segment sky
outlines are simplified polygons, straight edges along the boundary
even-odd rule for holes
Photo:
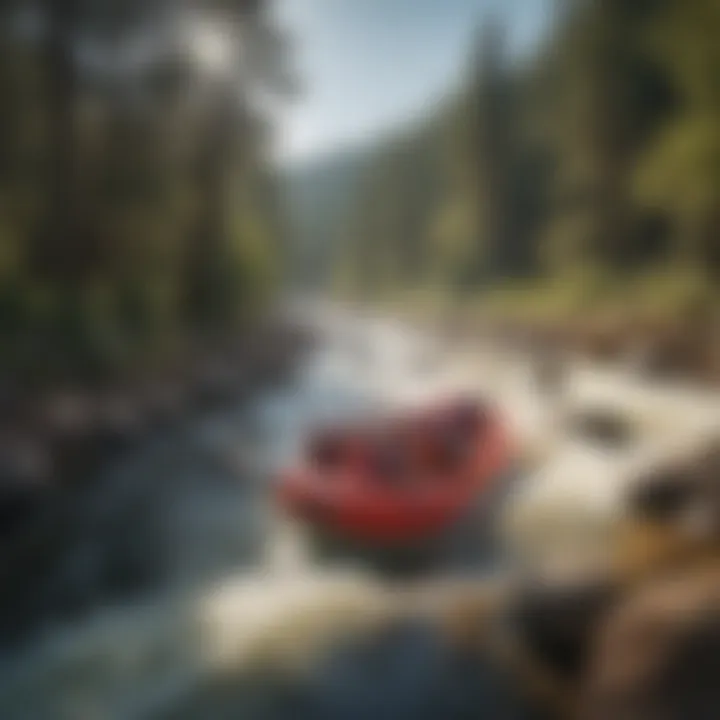
[[[401,124],[434,104],[457,83],[468,60],[471,42],[483,17],[489,15],[505,19],[511,50],[516,56],[528,52],[542,35],[550,19],[553,0],[277,0],[280,21],[292,36],[294,61],[303,85],[302,95],[286,111],[280,127],[279,150],[281,161],[294,162],[331,152],[336,149],[361,143],[365,138]]]

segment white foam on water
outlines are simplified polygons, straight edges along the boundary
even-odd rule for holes
[[[392,596],[360,573],[319,573],[288,577],[259,574],[234,578],[210,587],[196,596],[186,595],[160,599],[147,605],[107,610],[77,626],[53,634],[4,671],[0,680],[0,716],[5,720],[80,720],[84,718],[144,718],[181,705],[196,689],[232,673],[240,679],[260,670],[277,674],[302,671],[318,652],[345,635],[378,626],[393,610]]]

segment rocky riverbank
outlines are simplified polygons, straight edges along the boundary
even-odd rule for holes
[[[542,317],[526,310],[522,312],[504,312],[465,307],[445,308],[407,305],[388,309],[392,315],[452,342],[480,342],[535,354],[555,353],[598,362],[632,365],[643,377],[672,380],[681,379],[720,387],[720,308],[704,309],[682,313],[639,316],[633,313],[602,312],[598,309],[570,316]]]
[[[598,362],[623,363],[633,365],[643,376],[664,379],[687,379],[716,386],[720,385],[720,335],[716,322],[642,321],[627,319],[546,322],[512,319],[464,323],[458,330],[462,337],[481,337],[530,351],[548,351],[566,353]]]

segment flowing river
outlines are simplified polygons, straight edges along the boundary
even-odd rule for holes
[[[667,444],[678,411],[703,428],[720,428],[717,396],[670,388],[664,395],[589,369],[578,368],[574,396],[629,405],[645,429],[631,450],[613,454],[590,450],[564,437],[556,420],[562,408],[544,401],[532,390],[526,365],[467,347],[450,351],[396,323],[336,314],[323,318],[318,349],[286,384],[244,405],[205,417],[150,443],[106,472],[96,491],[75,514],[79,520],[27,604],[53,597],[53,605],[84,609],[76,614],[45,612],[33,639],[4,659],[0,680],[0,717],[4,720],[203,720],[211,718],[464,718],[483,709],[492,716],[492,692],[479,687],[472,669],[451,663],[432,631],[409,620],[389,632],[363,632],[364,628],[378,628],[394,607],[394,594],[377,578],[362,569],[324,569],[308,557],[301,542],[275,518],[271,489],[274,470],[292,459],[310,426],[383,410],[390,404],[412,402],[443,391],[462,388],[489,392],[509,407],[514,429],[545,470],[521,492],[509,521],[516,544],[534,548],[552,525],[556,545],[575,541],[579,526],[597,542],[608,523],[623,472]],[[366,642],[341,643],[337,638],[355,629]],[[310,661],[330,643],[330,662]],[[554,464],[538,457],[556,454]]]

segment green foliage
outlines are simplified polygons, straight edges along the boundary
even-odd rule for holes
[[[346,194],[342,232],[330,233],[341,267],[342,287],[365,288],[369,295],[392,287],[399,295],[420,287],[442,286],[464,297],[484,295],[496,305],[550,315],[602,307],[622,313],[623,303],[643,313],[680,313],[688,306],[717,303],[720,272],[720,4],[715,0],[590,0],[584,3],[567,0],[558,4],[557,23],[534,57],[513,66],[504,55],[502,29],[489,22],[481,28],[461,90],[434,116],[366,152],[360,179]]]
[[[227,68],[204,68],[188,47],[168,64],[170,48],[161,46],[177,26],[156,0],[88,3],[17,0],[0,11],[0,370],[10,367],[28,375],[118,373],[153,356],[158,350],[210,327],[219,334],[233,331],[237,317],[265,298],[277,280],[275,269],[281,251],[279,205],[272,201],[276,183],[268,169],[265,118],[253,102],[254,91],[283,92],[290,82],[284,42],[271,23],[266,3],[192,1],[184,4],[188,22],[221,23],[231,45],[244,44],[244,68],[229,48]],[[157,22],[168,22],[158,33],[158,54],[134,66],[101,67],[77,61],[76,44],[90,44],[111,63]],[[42,15],[47,32],[36,38],[20,31],[15,16],[32,6]]]
[[[279,280],[275,249],[270,227],[264,218],[248,208],[237,215],[234,231],[234,241],[229,259],[231,289],[236,293],[236,307],[241,307],[243,303],[253,304],[264,299]]]

